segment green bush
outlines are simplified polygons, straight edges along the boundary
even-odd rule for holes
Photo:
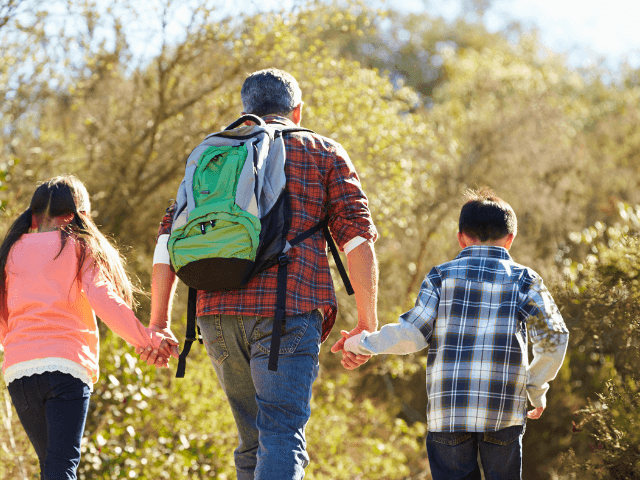
[[[78,471],[80,480],[130,478],[146,479],[207,478],[234,478],[232,450],[236,441],[234,421],[223,392],[219,386],[203,348],[194,348],[189,358],[186,379],[175,380],[175,361],[168,370],[157,370],[139,361],[128,346],[124,346],[122,341],[108,334],[102,344],[105,359],[102,363],[101,377],[93,394],[83,441],[83,460]]]
[[[606,368],[607,374],[600,391],[594,399],[590,399],[585,407],[578,411],[575,432],[587,439],[589,450],[586,455],[578,454],[574,448],[564,456],[565,470],[599,479],[640,479],[640,323],[636,310],[640,301],[640,285],[638,281],[640,270],[640,239],[637,235],[639,207],[620,206],[622,222],[610,227],[601,224],[574,237],[574,244],[590,247],[585,263],[567,262],[569,281],[564,295],[560,299],[563,305],[563,312],[572,330],[573,359],[583,353],[595,360],[597,365],[586,373],[596,378]]]
[[[235,479],[233,451],[237,445],[237,429],[227,401],[204,349],[196,344],[189,355],[186,378],[175,379],[175,361],[169,370],[157,370],[142,363],[128,346],[113,334],[105,333],[101,342],[102,354],[100,378],[92,394],[82,447],[82,459],[77,473],[80,480],[137,478],[141,480],[156,479]],[[312,403],[312,416],[306,431],[311,462],[307,471],[310,478],[321,480],[402,479],[411,473],[410,460],[420,454],[425,431],[423,423],[410,426],[390,414],[387,405],[358,397],[353,388],[353,374],[342,373],[337,375],[324,371],[316,383]],[[8,391],[1,384],[7,401],[1,410],[3,429],[0,436],[0,478],[39,478],[37,457],[8,399]]]

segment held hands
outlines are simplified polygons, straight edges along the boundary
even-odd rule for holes
[[[368,361],[371,357],[371,355],[360,355],[352,352],[345,349],[345,342],[350,338],[361,333],[365,328],[358,326],[349,332],[341,330],[342,338],[335,343],[331,349],[331,352],[336,353],[342,350],[342,357],[341,363],[343,367],[349,370],[356,369]]]
[[[361,339],[364,331],[353,336],[348,337],[344,343],[343,348],[345,351],[350,352],[357,354],[365,354],[367,353],[362,351],[358,346],[358,344]]]
[[[144,361],[149,365],[154,365],[159,368],[168,368],[169,359],[172,357],[179,358],[179,353],[178,349],[179,343],[169,328],[163,329],[152,326],[148,328],[156,335],[160,336],[162,340],[157,348],[147,347],[137,347],[135,353],[139,355],[142,361]]]

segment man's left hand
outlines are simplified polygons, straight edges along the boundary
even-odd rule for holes
[[[169,328],[162,329],[154,326],[150,326],[149,329],[159,333],[165,337],[158,349],[139,347],[134,351],[139,355],[141,360],[146,362],[148,365],[160,367],[168,367],[168,359],[172,356],[179,359],[179,351],[178,349],[179,343]]]

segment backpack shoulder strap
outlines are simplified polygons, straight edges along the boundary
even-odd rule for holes
[[[252,114],[243,115],[225,128],[225,131],[231,130],[236,128],[241,125],[247,121],[252,121],[257,125],[263,127],[267,126],[262,118],[256,115]]]
[[[278,259],[278,269],[276,299],[276,307],[274,319],[268,366],[269,371],[277,371],[277,367],[283,326],[286,314],[286,291],[287,267],[289,259],[285,252]],[[292,247],[307,239],[319,231],[322,230],[348,294],[353,295],[354,291],[348,275],[339,255],[338,250],[328,228],[328,218],[325,217],[321,222],[297,236],[288,243]]]
[[[326,217],[315,226],[297,236],[288,243],[293,247],[310,237],[321,229],[328,245],[346,289],[348,295],[353,295],[354,293],[349,277],[339,255],[337,247],[328,229],[328,217]]]
[[[196,314],[197,290],[189,286],[187,312],[187,320],[185,344],[182,351],[179,356],[177,369],[176,378],[182,378],[185,376],[186,362],[186,358],[190,351],[193,342],[197,340],[201,343],[203,343],[201,336],[199,334],[199,326],[198,329],[198,334],[196,334]]]
[[[276,308],[273,322],[272,337],[270,348],[268,364],[268,370],[273,371],[277,371],[278,365],[278,361],[283,325],[285,323],[286,311],[286,288],[289,257],[285,254],[281,254],[278,259],[277,287],[276,290]]]
[[[306,128],[300,127],[285,127],[279,128],[279,126],[272,124],[269,126],[274,127],[275,133],[276,131],[276,136],[279,136],[285,134],[298,132],[302,132],[315,133],[314,131]]]

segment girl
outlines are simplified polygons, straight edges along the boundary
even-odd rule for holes
[[[14,222],[0,247],[0,341],[5,351],[2,369],[9,392],[21,422],[38,455],[42,479],[76,479],[76,471],[80,458],[80,449],[92,386],[98,378],[99,337],[94,311],[116,333],[132,346],[159,349],[165,366],[171,353],[167,342],[161,343],[163,336],[144,327],[137,319],[131,309],[135,290],[125,272],[118,252],[100,232],[91,219],[89,197],[85,186],[75,176],[59,176],[38,186],[27,209]]]

